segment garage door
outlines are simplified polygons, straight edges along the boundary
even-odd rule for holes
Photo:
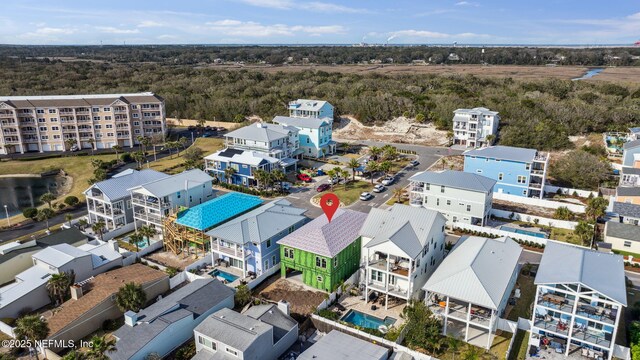
[[[63,145],[61,144],[57,144],[55,145],[54,146],[54,150],[57,151],[63,151],[64,149],[63,150]]]
[[[42,151],[50,151],[52,150],[51,145],[47,144],[43,144],[42,149]]]
[[[39,144],[28,144],[28,151],[37,151],[39,150],[38,145]]]

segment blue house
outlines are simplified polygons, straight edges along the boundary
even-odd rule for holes
[[[276,116],[272,122],[285,126],[293,126],[299,130],[298,135],[300,147],[303,157],[320,158],[335,153],[336,147],[336,142],[332,140],[332,128],[333,122],[332,118],[326,117],[319,118],[313,117],[292,117]]]
[[[303,215],[307,209],[296,208],[288,201],[284,199],[278,199],[261,206],[207,232],[206,235],[211,236],[211,250],[214,263],[224,261],[230,268],[242,273],[242,279],[250,273],[258,276],[271,268],[280,264],[280,251],[277,241],[302,226],[308,219]]]
[[[548,155],[531,149],[503,146],[491,146],[485,148],[469,150],[464,153],[464,172],[479,174],[497,181],[493,190],[494,194],[507,194],[526,197],[543,198],[549,159]]]
[[[279,160],[263,153],[246,150],[228,148],[212,154],[205,157],[205,170],[213,176],[220,180],[225,182],[239,185],[252,186],[256,185],[255,174],[256,170],[263,170],[269,172],[275,169],[280,169]],[[233,168],[232,172],[227,173],[227,168]]]
[[[326,101],[305,99],[297,99],[297,100],[289,102],[288,107],[290,117],[303,118],[328,118],[333,122],[334,116],[334,107]]]

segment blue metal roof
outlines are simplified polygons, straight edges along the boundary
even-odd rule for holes
[[[231,192],[178,213],[176,223],[185,226],[202,231],[209,229],[241,214],[262,204],[262,200],[259,197],[235,192]]]

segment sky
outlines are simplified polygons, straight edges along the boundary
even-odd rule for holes
[[[401,44],[543,44],[631,44],[640,39],[640,1],[634,0],[361,0],[137,0],[84,1],[69,0],[15,0],[4,3],[0,16],[0,44],[76,45],[122,44],[351,44],[359,42]]]

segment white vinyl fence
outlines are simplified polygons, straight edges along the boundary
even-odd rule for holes
[[[247,286],[249,289],[253,289],[256,287],[266,279],[271,276],[281,271],[280,263],[279,263],[274,266],[273,266],[259,276],[249,282],[248,282]]]
[[[532,223],[535,223],[536,218],[538,220],[538,224],[541,225],[565,229],[574,230],[577,225],[577,222],[561,220],[553,219],[520,213],[497,209],[492,209],[490,214],[497,217]]]
[[[577,194],[577,196],[584,198],[588,198],[590,195],[594,197],[598,196],[598,191],[593,191],[577,189],[561,187],[550,185],[545,185],[544,191],[548,193],[557,193],[560,189],[560,193],[566,195],[570,195]]]
[[[506,201],[520,204],[536,206],[547,208],[556,209],[561,207],[565,207],[573,212],[578,213],[585,213],[585,206],[583,205],[576,204],[564,202],[534,198],[526,197],[496,192],[492,194],[494,199]]]
[[[7,324],[1,321],[0,322],[0,332],[1,332],[11,337],[11,338],[15,338],[14,329],[14,328]]]

